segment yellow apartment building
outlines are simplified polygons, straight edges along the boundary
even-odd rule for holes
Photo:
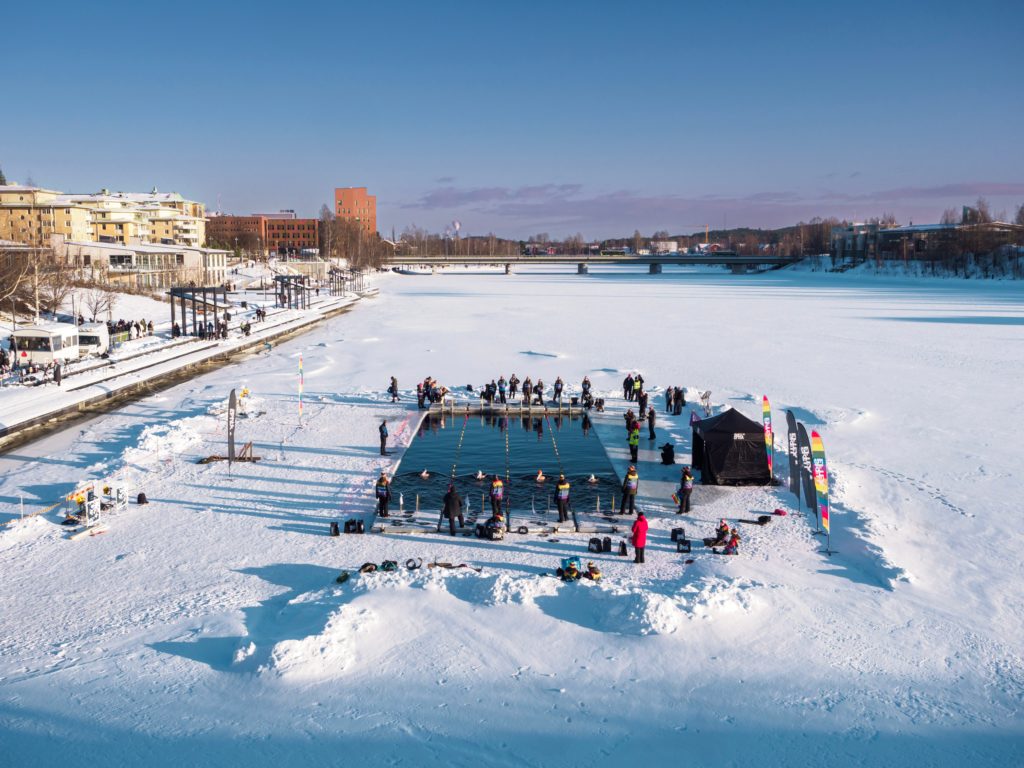
[[[106,190],[93,194],[64,194],[57,191],[19,185],[0,185],[0,238],[32,245],[48,245],[53,235],[61,235],[67,240],[76,242],[141,243],[177,244],[197,248],[205,243],[205,207],[201,203],[187,200],[177,193],[161,193],[154,189],[151,193],[111,193]]]
[[[87,240],[93,237],[92,212],[86,206],[71,202],[56,202],[61,195],[56,191],[17,185],[0,185],[0,240],[7,240],[34,246],[48,245],[53,234],[60,235],[70,240]]]

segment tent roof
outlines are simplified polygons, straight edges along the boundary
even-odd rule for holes
[[[702,434],[717,433],[743,433],[764,432],[764,425],[752,420],[733,408],[730,409],[718,415],[701,420],[694,424],[693,428]]]

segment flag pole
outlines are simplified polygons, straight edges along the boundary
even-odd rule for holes
[[[302,427],[303,405],[304,381],[303,358],[301,354],[299,355],[298,378],[298,408],[299,426]]]

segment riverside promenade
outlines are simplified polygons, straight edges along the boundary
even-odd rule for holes
[[[185,337],[166,341],[138,353],[72,369],[64,376],[60,386],[51,381],[33,386],[15,386],[0,390],[0,452],[34,438],[60,423],[79,416],[91,415],[130,399],[178,382],[199,372],[220,366],[245,353],[250,353],[307,330],[326,319],[346,311],[362,298],[363,293],[343,296],[315,298],[308,309],[268,309],[266,320],[252,324],[248,337],[237,328],[239,320],[247,319],[245,312],[237,314],[229,338],[216,340]]]

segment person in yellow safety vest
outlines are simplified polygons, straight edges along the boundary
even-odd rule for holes
[[[565,478],[564,474],[560,474],[556,489],[556,501],[559,517],[559,523],[569,521],[569,506],[570,484]]]
[[[504,485],[499,475],[495,474],[490,487],[489,496],[493,515],[500,515],[503,502],[504,490]]]
[[[630,431],[628,441],[632,463],[638,461],[638,450],[640,438],[640,432],[638,424],[634,423],[634,424]]]
[[[619,514],[621,515],[626,514],[627,503],[630,514],[635,514],[635,499],[638,489],[638,475],[634,466],[630,465],[622,485],[622,499]]]
[[[594,581],[599,581],[601,578],[601,572],[597,566],[592,562],[587,562],[587,570],[584,575],[588,578]]]

